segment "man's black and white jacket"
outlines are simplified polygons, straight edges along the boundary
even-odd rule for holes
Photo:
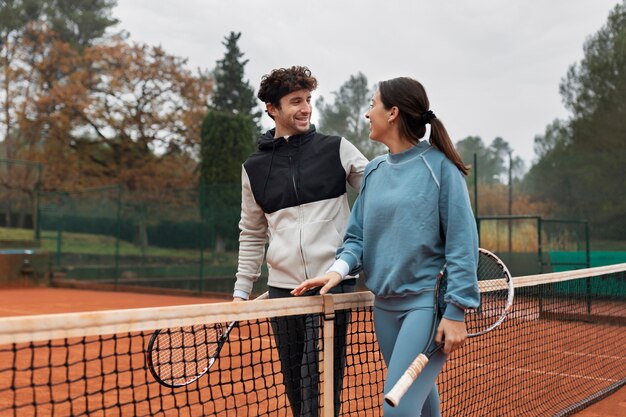
[[[247,299],[252,290],[253,284],[259,277],[264,256],[268,266],[268,286],[291,290],[305,280],[325,273],[334,262],[336,250],[342,243],[349,212],[346,183],[355,189],[359,190],[364,169],[368,161],[354,145],[344,138],[319,134],[312,125],[308,133],[287,138],[274,138],[274,130],[268,131],[259,141],[258,150],[244,162],[242,172],[242,207],[241,211],[238,268],[234,295]],[[265,255],[265,244],[269,245]]]

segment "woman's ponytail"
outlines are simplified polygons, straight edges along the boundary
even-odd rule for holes
[[[469,169],[463,162],[461,157],[454,146],[442,122],[438,118],[433,118],[430,122],[431,128],[430,143],[446,155],[447,158],[454,163],[457,167],[464,175],[468,175]]]

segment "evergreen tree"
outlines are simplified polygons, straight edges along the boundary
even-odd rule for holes
[[[213,110],[220,112],[240,114],[250,116],[257,125],[262,113],[258,109],[257,101],[254,90],[250,85],[249,82],[244,80],[245,66],[249,60],[242,60],[244,54],[241,52],[237,43],[241,36],[241,32],[237,33],[231,32],[222,43],[226,48],[226,52],[223,59],[217,61],[217,64],[213,74],[214,82],[214,91],[212,99],[212,106]]]
[[[236,242],[228,242],[225,236],[236,236],[237,221],[241,203],[240,179],[241,173],[241,165],[248,155],[254,151],[256,137],[259,132],[258,121],[262,113],[258,111],[254,91],[244,79],[244,68],[248,61],[242,59],[244,54],[240,50],[237,43],[242,33],[231,32],[222,44],[227,48],[224,58],[218,61],[214,73],[214,92],[211,102],[211,107],[204,119],[202,129],[200,182],[202,199],[202,216],[215,240],[216,251],[223,252],[229,244],[236,246]]]
[[[117,5],[117,0],[54,0],[42,2],[45,6],[44,12],[54,31],[58,34],[60,39],[78,49],[84,48],[93,44],[93,41],[104,36],[106,29],[118,23],[118,20],[111,17],[111,11]]]
[[[68,43],[78,49],[91,45],[93,41],[104,36],[106,29],[118,23],[118,20],[111,17],[111,11],[117,5],[117,0],[0,0],[0,39],[4,48],[10,36],[14,39],[22,34],[29,23],[38,22],[43,23],[57,34],[60,40]]]
[[[531,171],[525,183],[537,198],[551,199],[560,209],[559,215],[589,219],[593,235],[608,238],[626,236],[626,201],[623,197],[626,181],[623,172],[623,161],[626,157],[626,108],[623,104],[626,100],[626,1],[622,1],[610,12],[606,24],[585,42],[583,60],[571,66],[560,86],[560,91],[566,106],[571,112],[569,124],[565,126],[549,126],[544,137],[539,137],[539,159]]]
[[[37,20],[42,13],[40,0],[0,0],[0,40],[2,48],[5,48],[10,38],[15,36],[23,31],[29,22]]]

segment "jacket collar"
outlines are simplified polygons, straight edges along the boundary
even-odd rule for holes
[[[284,145],[288,143],[292,143],[300,145],[311,139],[315,135],[316,131],[315,126],[311,124],[308,132],[303,134],[295,135],[291,136],[287,139],[283,137],[279,138],[274,138],[275,128],[267,131],[258,141],[258,150],[270,149],[274,149]]]

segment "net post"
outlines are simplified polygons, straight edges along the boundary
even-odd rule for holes
[[[321,391],[322,417],[334,417],[334,353],[334,328],[335,310],[333,296],[327,294],[322,296],[323,302],[323,340],[322,351],[320,354],[323,365],[323,369],[320,378],[320,383],[322,387]]]

